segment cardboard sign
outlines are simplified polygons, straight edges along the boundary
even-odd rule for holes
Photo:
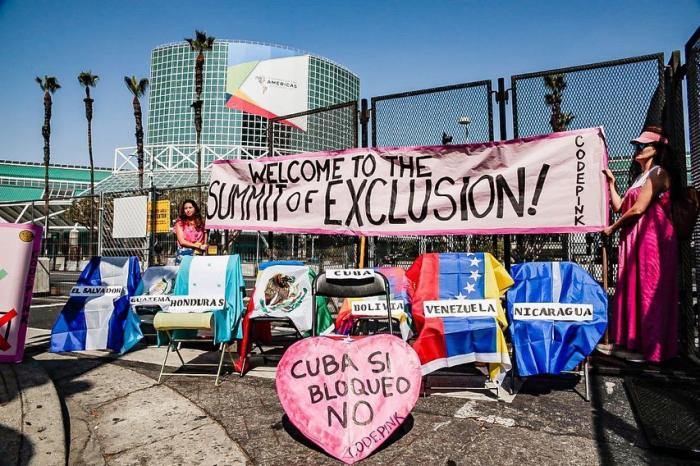
[[[124,290],[123,286],[86,286],[82,285],[72,287],[69,297],[98,297],[103,296],[118,297],[122,295]]]
[[[335,281],[344,280],[358,280],[373,279],[375,275],[374,269],[329,269],[325,271],[327,279]]]
[[[0,242],[3,246],[3,252],[0,256],[0,363],[17,363],[22,361],[36,267],[41,244],[41,228],[35,225],[15,224],[0,224]]]
[[[567,303],[514,303],[513,308],[513,320],[536,320],[559,321],[589,321],[593,320],[593,305],[589,304]]]
[[[354,316],[387,318],[386,299],[366,298],[362,299],[353,300],[351,304],[351,312]],[[395,300],[391,299],[390,304],[392,314],[404,312],[404,306],[405,304],[403,300]]]
[[[424,314],[425,318],[435,318],[458,317],[462,318],[483,317],[497,317],[497,303],[495,299],[455,299],[449,300],[424,301]]]
[[[414,406],[419,396],[421,377],[420,362],[414,350],[399,338],[388,335],[376,335],[355,340],[339,340],[323,337],[306,338],[297,342],[286,351],[277,368],[276,387],[281,404],[290,420],[304,435],[331,455],[348,464],[358,462],[371,454],[401,425]]]
[[[193,296],[170,296],[170,303],[167,309],[168,312],[179,313],[201,313],[224,308],[226,303],[225,298],[220,296]]]
[[[133,306],[160,306],[166,308],[170,305],[170,296],[160,295],[141,295],[139,296],[135,296],[130,298],[130,304]]]

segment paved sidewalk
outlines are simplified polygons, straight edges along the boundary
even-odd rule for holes
[[[193,403],[165,385],[159,385],[151,378],[102,359],[77,358],[72,356],[43,353],[35,357],[47,370],[56,384],[59,393],[65,401],[70,417],[71,437],[70,464],[130,465],[135,464],[162,465],[181,464],[246,464],[250,462],[246,454],[219,424]]]
[[[51,380],[42,366],[28,357],[22,364],[0,364],[0,464],[44,464],[48,465],[63,464],[66,458],[66,440],[64,430],[61,403]]]
[[[155,384],[165,348],[142,347],[122,357],[102,352],[88,352],[77,355],[56,355],[44,352],[45,335],[32,329],[29,356],[24,364],[39,365],[52,377],[69,415],[69,464],[183,464],[336,465],[341,464],[304,439],[284,415],[275,391],[273,365],[261,366],[262,358],[252,358],[258,367],[242,378],[235,374],[229,375],[218,388],[210,378],[169,378],[161,385]],[[634,419],[620,377],[593,375],[593,403],[586,403],[580,395],[584,387],[574,378],[529,380],[510,403],[497,402],[480,394],[466,393],[456,397],[434,396],[421,398],[407,421],[384,446],[364,461],[363,465],[400,465],[607,464],[688,464],[687,460],[655,453],[648,449]],[[184,359],[210,363],[217,355],[203,347],[185,348]],[[171,358],[172,366],[179,365],[177,358]]]

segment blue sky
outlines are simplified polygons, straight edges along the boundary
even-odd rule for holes
[[[463,82],[506,77],[510,75],[652,53],[680,50],[700,23],[700,0],[653,1],[649,0],[529,1],[335,1],[279,0],[231,1],[158,1],[0,0],[0,40],[2,44],[0,75],[0,142],[0,159],[40,161],[42,156],[43,95],[34,80],[36,75],[55,75],[63,86],[54,97],[52,128],[52,163],[87,164],[83,92],[75,77],[81,70],[91,70],[102,78],[94,93],[95,109],[93,127],[96,164],[111,167],[115,147],[134,145],[134,126],[130,96],[123,83],[123,75],[148,76],[150,49],[191,36],[197,27],[220,39],[244,39],[276,43],[299,48],[341,63],[360,76],[362,97],[366,97]]]

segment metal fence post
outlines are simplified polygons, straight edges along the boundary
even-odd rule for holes
[[[98,245],[97,250],[98,256],[103,256],[103,227],[104,205],[104,193],[100,193],[100,197],[98,215]]]
[[[156,239],[157,213],[157,193],[155,185],[152,182],[150,192],[151,208],[150,212],[151,216],[150,227],[150,233],[148,239],[148,267],[152,266],[154,263],[154,255],[155,257],[154,248]]]
[[[361,128],[361,147],[367,148],[369,143],[368,134],[369,113],[368,106],[368,99],[361,99],[361,109],[359,115],[359,120]],[[363,269],[368,261],[367,254],[367,238],[361,235],[358,239],[358,248],[359,252],[358,257],[358,267]]]
[[[506,104],[508,99],[508,90],[505,89],[505,78],[498,78],[498,89],[495,95],[496,102],[498,103],[499,113],[499,134],[500,140],[507,140],[506,108]],[[504,263],[506,268],[510,273],[511,265],[511,238],[508,234],[504,236]]]
[[[666,96],[664,122],[664,128],[669,138],[673,153],[676,157],[674,164],[682,176],[683,187],[687,181],[685,134],[683,106],[683,79],[687,70],[681,67],[680,51],[673,51],[664,74],[665,96]],[[680,308],[679,331],[681,353],[687,355],[696,355],[697,351],[695,343],[695,315],[693,305],[692,287],[693,283],[692,276],[692,263],[693,255],[690,241],[679,241],[679,262],[678,266],[680,290],[679,288]]]

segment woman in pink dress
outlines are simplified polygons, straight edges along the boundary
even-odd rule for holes
[[[176,256],[175,263],[179,265],[183,256],[187,255],[200,254],[207,250],[207,235],[204,226],[204,222],[201,215],[200,208],[194,200],[188,199],[181,204],[179,215],[174,228],[177,239],[178,246]]]
[[[677,277],[678,257],[678,244],[671,218],[671,199],[681,187],[677,172],[671,164],[667,138],[662,135],[660,128],[650,127],[645,129],[639,137],[630,142],[635,146],[634,159],[636,163],[630,173],[630,187],[621,199],[615,187],[615,178],[610,170],[604,170],[610,189],[612,209],[616,212],[622,212],[621,217],[602,233],[609,236],[620,229],[617,283],[613,306],[610,334],[616,349],[615,354],[635,362],[648,361],[659,362],[675,357],[678,349],[677,339],[679,310]]]

